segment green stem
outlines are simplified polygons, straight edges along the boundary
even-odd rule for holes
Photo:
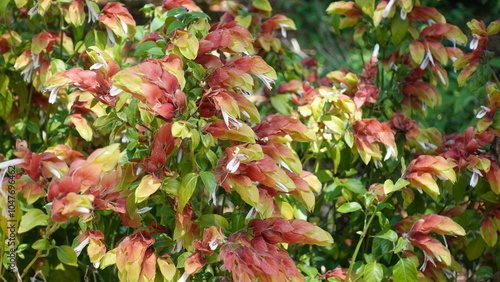
[[[35,256],[25,268],[22,274],[18,279],[21,279],[18,281],[22,281],[22,279],[29,271],[34,263],[41,257],[46,256],[46,255],[42,255],[42,250],[38,250]],[[53,233],[59,228],[60,224],[57,222],[53,225],[47,228],[45,235],[44,234],[43,238],[48,240],[51,234]],[[50,250],[51,249],[47,250],[47,254]]]
[[[363,241],[366,236],[368,230],[374,218],[376,213],[374,211],[371,216],[368,222],[368,223],[365,224],[364,228],[357,245],[352,258],[351,261],[347,275],[347,278],[349,282],[351,280],[351,276],[356,259],[358,253],[362,245]]]

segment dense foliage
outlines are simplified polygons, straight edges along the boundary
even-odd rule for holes
[[[211,6],[211,10],[225,12],[216,23],[190,0],[165,0],[161,6],[146,4],[142,10],[149,23],[139,26],[123,4],[111,1],[101,8],[92,0],[12,0],[0,2],[0,121],[2,125],[0,155],[2,265],[0,272],[3,281],[38,279],[45,281],[233,281],[385,281],[445,281],[451,279],[491,279],[499,275],[500,185],[499,155],[500,151],[500,82],[491,68],[492,53],[486,50],[489,37],[500,32],[500,20],[489,23],[471,19],[466,32],[448,22],[437,9],[422,5],[418,0],[334,2],[328,6],[329,24],[336,33],[350,35],[363,69],[358,73],[346,66],[324,74],[316,58],[307,57],[295,40],[287,41],[287,30],[295,30],[295,23],[285,15],[273,14],[269,0],[253,0],[247,5],[231,1]],[[465,131],[447,134],[428,124],[451,117],[431,111],[442,103],[444,91],[470,95],[481,107],[468,109],[455,119],[470,125]]]

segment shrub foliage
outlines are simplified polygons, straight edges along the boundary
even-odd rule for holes
[[[252,0],[247,6],[228,0],[226,6],[212,5],[211,9],[225,11],[217,23],[190,0],[165,0],[162,6],[146,5],[142,10],[149,22],[139,26],[123,4],[111,1],[100,8],[94,0],[13,0],[0,2],[0,96],[1,138],[1,236],[2,242],[0,274],[4,281],[39,279],[46,281],[79,280],[112,281],[339,281],[445,281],[451,279],[492,279],[500,268],[498,234],[500,227],[500,115],[496,115],[500,100],[500,82],[490,66],[492,54],[486,50],[489,36],[500,33],[500,20],[488,23],[471,19],[466,32],[448,22],[437,9],[421,5],[418,0],[334,2],[327,9],[332,30],[351,35],[364,66],[359,73],[346,66],[325,74],[315,58],[307,57],[296,44],[288,45],[287,30],[295,30],[295,23],[284,15],[273,15],[269,0]],[[459,92],[474,88],[470,95],[482,104],[480,108],[463,108],[477,117],[465,131],[447,135],[428,124],[436,118],[429,109],[439,106],[448,86]]]

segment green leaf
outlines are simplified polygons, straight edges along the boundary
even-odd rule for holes
[[[355,2],[356,4],[363,12],[364,13],[371,17],[373,17],[373,15],[375,7],[375,0],[356,0]]]
[[[0,104],[0,118],[6,120],[9,116],[12,110],[12,106],[14,101],[13,96],[11,92],[6,89],[8,89],[9,81],[9,77],[6,75],[0,74],[0,100],[2,101]]]
[[[481,277],[492,278],[494,277],[494,273],[492,268],[488,266],[481,266],[475,273],[476,276]]]
[[[227,230],[228,226],[229,226],[228,222],[226,218],[216,214],[207,214],[200,216],[197,220],[193,221],[201,228],[208,228],[212,226],[217,226],[222,227],[222,228]]]
[[[362,208],[360,204],[356,202],[349,202],[341,205],[337,210],[338,212],[343,213],[348,213],[353,212],[359,210],[363,209]]]
[[[159,47],[158,46],[155,41],[145,41],[147,42],[143,42],[136,50],[134,54],[134,56],[139,56],[145,53],[149,50],[155,47]]]
[[[186,25],[181,21],[176,21],[172,22],[168,27],[167,30],[167,34],[173,33],[176,29],[184,27]]]
[[[37,226],[45,226],[48,224],[47,221],[49,219],[49,215],[45,214],[42,210],[36,209],[32,209],[22,216],[20,224],[18,231],[18,233],[23,233],[28,231]]]
[[[154,179],[152,175],[147,175],[142,178],[142,179],[139,185],[135,191],[136,204],[142,202],[146,200],[160,188],[161,184],[161,182],[156,179]]]
[[[375,262],[370,262],[364,266],[363,273],[364,280],[362,281],[369,282],[377,282],[382,281],[383,275],[383,265]]]
[[[393,270],[393,274],[392,278],[394,282],[405,281],[403,282],[408,282],[417,281],[417,268],[415,264],[409,259],[405,258],[403,258],[394,266]]]
[[[353,132],[347,131],[344,136],[344,140],[350,149],[351,147],[352,149],[354,142],[354,137],[352,133]]]
[[[478,259],[483,253],[486,247],[486,244],[482,237],[478,236],[470,241],[466,246],[465,253],[466,253],[466,257],[471,261]]]
[[[198,175],[195,173],[188,173],[182,178],[181,182],[181,186],[178,195],[179,193],[179,199],[177,212],[182,213],[186,203],[189,201],[192,196],[197,185]]]
[[[398,238],[396,246],[394,249],[394,253],[396,253],[401,252],[407,245],[408,243],[409,242],[404,239],[400,237],[401,238]]]
[[[4,1],[0,1],[0,16],[2,19],[5,14],[6,16],[6,12],[7,6],[9,2],[10,1],[6,0]]]
[[[334,134],[342,135],[344,133],[345,129],[345,125],[343,120],[336,116],[332,115],[328,115],[324,117],[323,118],[323,122],[327,128],[328,128],[335,133]]]
[[[395,185],[390,179],[387,179],[384,183],[383,189],[385,194],[388,194],[392,192],[397,191],[406,186],[409,184],[409,181],[407,181],[403,179],[398,179],[398,180]]]
[[[209,193],[211,193],[215,190],[216,186],[216,182],[215,175],[211,172],[207,171],[203,171],[199,173],[199,174],[203,184],[207,189]]]
[[[376,237],[388,240],[392,242],[396,242],[398,240],[398,236],[396,232],[390,229],[388,230],[383,231],[379,232],[379,233],[373,237]]]
[[[398,16],[394,16],[391,22],[391,27],[392,39],[395,45],[400,45],[403,40],[405,39],[408,29],[408,19],[403,20]]]
[[[58,258],[62,263],[74,266],[77,266],[77,256],[74,250],[70,246],[65,245],[57,247],[57,256]]]
[[[32,248],[36,250],[46,250],[51,246],[50,242],[46,239],[39,239],[32,244]]]
[[[356,179],[348,179],[343,183],[341,185],[349,190],[354,193],[361,194],[363,194],[367,192],[363,184],[360,180]]]
[[[253,6],[258,9],[264,11],[268,12],[272,11],[272,9],[271,5],[268,0],[253,0],[252,3]]]
[[[272,105],[276,110],[279,113],[285,115],[290,115],[291,111],[291,108],[289,104],[288,105],[289,100],[288,96],[284,94],[279,94],[277,95],[273,95],[270,99]]]

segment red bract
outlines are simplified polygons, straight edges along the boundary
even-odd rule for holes
[[[165,123],[156,133],[151,146],[151,156],[144,158],[144,164],[146,171],[153,174],[157,174],[162,172],[162,167],[166,165],[167,158],[172,152],[178,142],[179,138],[173,137],[172,134],[172,123]]]
[[[258,236],[251,240],[247,239],[247,234],[243,233],[237,233],[230,236],[227,242],[221,247],[220,258],[224,261],[224,265],[228,271],[230,271],[235,281],[254,281],[257,279],[264,282],[279,281],[302,281],[304,278],[297,269],[294,262],[289,256],[287,252],[281,249],[275,244],[268,243],[262,237]]]
[[[372,158],[376,161],[380,161],[382,157],[379,145],[376,143],[381,143],[385,145],[387,152],[384,160],[386,160],[390,157],[397,158],[397,150],[394,138],[394,134],[388,126],[374,119],[364,119],[355,121],[353,125],[354,134],[357,150],[363,161],[367,164]]]
[[[31,179],[38,181],[41,175],[42,176],[47,179],[52,177],[59,178],[63,175],[68,171],[68,167],[66,163],[62,160],[58,158],[55,154],[50,152],[46,152],[41,154],[37,154],[32,152],[27,148],[27,144],[25,141],[17,140],[16,143],[16,152],[13,154],[24,161],[24,163],[17,164],[18,167],[24,169]]]
[[[32,40],[31,52],[36,55],[40,54],[42,55],[46,53],[48,53],[52,51],[54,47],[55,40],[49,32],[43,31],[44,32],[35,35]]]
[[[163,7],[168,10],[170,10],[178,7],[182,7],[186,9],[191,12],[192,11],[201,11],[201,9],[191,0],[164,0],[163,3]]]
[[[409,217],[397,223],[396,226],[403,235],[406,240],[413,245],[418,247],[424,252],[424,262],[422,268],[426,270],[427,263],[430,262],[435,266],[439,263],[443,263],[445,268],[450,268],[454,261],[449,250],[438,240],[428,235],[431,231],[441,235],[465,236],[465,230],[459,225],[449,218],[434,214],[429,214],[422,217],[411,225],[411,223],[414,218]]]
[[[463,69],[460,73],[457,79],[459,86],[464,85],[467,80],[474,74],[481,63],[481,58],[482,54],[486,51],[486,46],[488,42],[488,35],[486,26],[484,22],[475,20],[473,20],[467,23],[473,34],[472,33],[473,38],[470,43],[470,49],[473,51],[458,58],[454,63],[454,67],[457,69]]]
[[[209,33],[202,39],[200,41],[200,47],[198,53],[199,55],[203,55],[218,49],[224,52],[233,53],[241,53],[245,52],[252,53],[253,49],[253,38],[250,32],[246,29],[242,27],[235,21],[233,21],[226,23],[217,23],[212,26]]]
[[[52,203],[52,219],[59,222],[63,222],[67,221],[69,216],[89,216],[91,212],[92,208],[92,201],[94,200],[94,196],[90,195],[80,195],[73,192],[70,192],[61,197],[54,199]],[[66,192],[70,189],[66,189],[65,193]]]
[[[205,265],[206,261],[206,256],[213,254],[215,249],[220,245],[224,243],[226,238],[223,234],[221,228],[213,226],[208,229],[205,229],[203,235],[203,241],[197,240],[193,242],[195,252],[189,256],[186,260],[185,265],[185,275],[190,275],[194,274],[200,270]]]
[[[120,243],[116,249],[116,265],[118,269],[120,280],[129,281],[131,280],[136,281],[148,281],[153,280],[156,273],[156,255],[149,249],[155,241],[147,231],[139,231],[127,237]]]
[[[260,118],[257,110],[253,104],[240,94],[236,93],[219,88],[217,89],[208,89],[197,102],[199,112],[202,117],[211,117],[216,114],[222,117],[227,127],[237,128],[241,127],[241,121],[237,120],[242,116],[248,118],[253,121],[260,122]]]
[[[95,231],[87,230],[78,238],[79,245],[74,248],[75,252],[78,257],[84,247],[85,248],[88,244],[87,251],[90,260],[94,265],[94,267],[98,268],[100,264],[100,261],[106,252],[106,247],[103,242],[104,238],[104,234],[98,230]]]
[[[100,102],[110,105],[114,105],[118,99],[117,95],[122,91],[114,86],[111,79],[120,69],[117,63],[105,52],[96,48],[93,48],[94,50],[88,53],[94,62],[89,71],[78,68],[74,68],[69,70],[56,73],[45,83],[45,91],[50,91],[49,103],[54,103],[59,90],[60,89],[71,85],[83,91],[91,92]]]
[[[153,112],[158,114],[167,119],[174,117],[177,112],[181,112],[185,109],[186,103],[186,97],[184,93],[181,89],[184,83],[184,74],[182,70],[182,60],[176,55],[171,54],[162,59],[158,60],[147,59],[136,66],[125,69],[119,72],[113,77],[113,81],[116,87],[128,92],[151,108]]]
[[[290,116],[286,116],[275,114],[273,114],[268,116],[264,122],[254,127],[254,130],[258,137],[262,139],[267,137],[270,140],[277,140],[278,142],[288,135],[292,140],[302,142],[308,142],[316,139],[315,138],[314,134],[308,130],[308,129],[301,121]]]
[[[347,277],[348,269],[342,268],[336,268],[333,270],[328,271],[323,275],[324,279],[335,278],[341,279],[339,280],[341,281],[345,281]]]
[[[341,19],[340,28],[343,28],[353,26],[358,23],[359,19],[363,16],[362,10],[352,1],[336,1],[331,3],[329,7],[327,8],[327,12],[333,14],[344,15],[345,17]]]
[[[99,19],[106,29],[108,37],[108,45],[113,47],[116,41],[114,35],[116,35],[122,38],[129,36],[129,31],[132,30],[132,36],[136,25],[135,21],[129,12],[124,6],[124,4],[116,2],[107,3],[102,10],[103,15],[100,16]]]
[[[255,237],[262,236],[267,241],[271,243],[297,243],[314,244],[322,246],[327,246],[332,244],[333,242],[331,235],[318,227],[304,220],[294,219],[288,221],[282,218],[268,218],[264,220],[260,219],[251,220],[248,225]]]
[[[200,231],[198,226],[193,222],[195,218],[195,214],[193,209],[190,203],[187,203],[182,211],[178,211],[178,197],[174,201],[174,208],[176,212],[175,219],[175,228],[173,238],[177,243],[174,248],[173,252],[179,252],[183,247],[189,251],[193,251],[193,241],[199,237]]]
[[[286,174],[284,170],[277,166],[273,160],[269,156],[265,155],[263,159],[250,162],[242,164],[242,169],[251,180],[256,181],[266,186],[271,187],[283,192],[289,192],[295,189],[296,187],[294,183]]]
[[[231,140],[238,141],[246,143],[255,143],[256,138],[255,133],[249,126],[244,123],[240,123],[238,128],[229,128],[226,124],[224,120],[220,120],[216,122],[206,125],[203,130],[207,132],[213,136],[218,138],[222,140]]]
[[[431,7],[421,6],[414,6],[412,10],[407,16],[409,20],[414,21],[427,21],[427,22],[431,21],[437,23],[444,23],[445,19],[442,14],[438,12],[435,8]]]
[[[410,182],[410,186],[419,190],[420,191],[424,191],[434,199],[441,193],[435,179],[436,177],[444,181],[445,180],[456,181],[456,175],[453,169],[456,165],[452,159],[445,159],[440,156],[421,155],[416,159],[412,160],[408,167],[407,171],[405,174],[406,179]]]

